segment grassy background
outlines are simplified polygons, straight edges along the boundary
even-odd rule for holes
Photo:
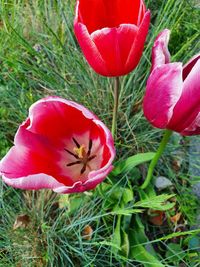
[[[113,100],[112,95],[113,80],[101,77],[94,73],[86,63],[78,46],[73,33],[73,23],[74,1],[26,0],[0,0],[0,157],[4,156],[12,144],[14,135],[19,124],[26,118],[29,106],[39,98],[49,95],[57,95],[74,100],[86,106],[98,115],[107,125],[111,125]],[[116,231],[118,216],[109,215],[108,205],[120,203],[123,194],[131,183],[137,193],[136,177],[140,179],[145,175],[146,165],[136,169],[134,173],[130,173],[120,177],[115,182],[108,180],[107,184],[113,184],[106,190],[100,185],[96,190],[84,194],[67,196],[63,199],[49,191],[31,192],[24,192],[10,188],[1,183],[0,188],[0,266],[85,266],[153,266],[144,264],[140,258],[129,257],[125,254],[116,252],[116,248],[112,238]],[[141,103],[151,63],[150,56],[152,45],[156,35],[164,28],[168,28],[172,31],[170,43],[170,50],[173,60],[185,62],[200,49],[199,17],[200,13],[198,2],[182,0],[150,0],[145,2],[152,12],[151,26],[143,56],[136,70],[125,77],[121,78],[120,109],[119,113],[117,146],[118,156],[120,160],[136,153],[156,149],[162,132],[153,128],[147,123],[142,114]],[[199,204],[196,198],[191,195],[191,176],[188,170],[188,153],[189,141],[174,135],[167,152],[173,156],[161,161],[157,169],[157,175],[165,175],[173,181],[174,187],[170,193],[176,193],[178,209],[182,212],[184,220],[184,230],[190,230],[195,223],[197,210]],[[178,249],[171,247],[172,239],[165,241],[161,241],[161,237],[174,231],[174,227],[169,224],[165,227],[158,227],[150,225],[146,217],[142,215],[142,220],[146,233],[150,232],[148,244],[155,244],[158,259],[166,266],[199,266],[197,250],[191,249],[187,235],[176,242],[181,250],[178,258],[174,259],[173,251]],[[26,228],[13,230],[13,225],[18,214],[27,214],[31,217],[31,221]],[[94,232],[91,240],[84,239],[82,232],[88,223]],[[177,172],[173,168],[173,162],[178,157],[184,160]],[[121,195],[115,195],[119,188],[122,188]],[[60,208],[61,203],[65,206]]]

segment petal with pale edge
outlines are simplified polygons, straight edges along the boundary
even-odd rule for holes
[[[163,65],[154,69],[151,74],[147,82],[146,92],[144,97],[143,108],[145,117],[156,127],[161,128],[167,128],[168,123],[173,115],[173,111],[174,107],[179,99],[181,95],[183,86],[182,75],[182,63],[168,63],[170,64]]]
[[[154,43],[154,45],[152,49],[152,70],[156,67],[166,64],[170,62],[170,54],[168,50],[168,46],[170,35],[170,30],[166,29],[165,29],[158,35]]]
[[[19,127],[14,140],[14,145],[7,154],[0,162],[0,173],[6,183],[14,187],[24,189],[40,189],[47,188],[59,191],[58,188],[65,188],[65,192],[80,192],[94,188],[98,183],[104,180],[106,176],[112,169],[112,162],[115,156],[115,152],[112,135],[105,125],[91,112],[84,107],[74,102],[57,97],[49,97],[38,101],[30,107],[28,119]],[[82,146],[84,158],[75,152]]]
[[[197,123],[196,127],[195,127],[194,122],[196,119],[200,111],[200,58],[193,67],[187,77],[184,81],[182,94],[179,100],[174,108],[173,115],[173,116],[169,124],[169,127],[173,130],[179,132],[184,132],[185,130],[190,131],[190,127],[195,134],[195,128],[199,127]]]

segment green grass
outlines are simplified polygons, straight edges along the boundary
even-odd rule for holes
[[[177,266],[181,263],[189,267],[198,265],[199,254],[197,249],[191,248],[190,239],[198,234],[194,233],[179,237],[161,238],[174,232],[174,226],[169,222],[161,227],[150,224],[148,220],[148,207],[138,216],[115,215],[115,210],[121,207],[132,208],[141,196],[138,185],[145,176],[147,164],[143,164],[130,172],[122,174],[118,177],[111,177],[96,189],[88,193],[66,196],[64,203],[64,208],[59,208],[60,196],[45,190],[37,192],[27,192],[12,189],[1,182],[0,189],[0,266],[5,267],[23,266],[21,267],[44,266],[58,267],[66,266],[103,267],[110,266],[154,266],[144,262],[136,251],[141,251],[148,243],[148,249],[154,249],[157,259],[166,266]],[[0,157],[4,156],[12,144],[14,135],[19,124],[26,118],[29,106],[39,98],[49,95],[57,95],[80,102],[97,114],[107,125],[111,125],[113,100],[112,95],[113,80],[101,77],[94,73],[86,63],[80,50],[73,33],[73,23],[74,1],[58,0],[60,1],[1,0],[0,6]],[[143,116],[140,102],[143,96],[151,64],[150,56],[153,42],[157,34],[164,28],[168,28],[172,31],[170,43],[170,49],[173,60],[185,62],[200,50],[200,41],[199,22],[200,10],[195,1],[177,0],[150,0],[145,2],[152,11],[152,17],[151,26],[143,56],[136,70],[121,80],[120,104],[118,126],[118,133],[116,142],[118,155],[117,161],[140,152],[156,151],[160,139],[161,131],[151,127]],[[192,182],[188,167],[188,157],[189,137],[182,146],[174,135],[172,140],[158,166],[155,174],[170,177],[175,187],[164,192],[168,194],[175,193],[177,200],[176,209],[182,212],[184,227],[180,230],[188,232],[195,223],[199,203],[196,198],[191,196],[191,186]],[[28,214],[32,220],[27,227],[13,230],[13,224],[19,214]],[[175,172],[172,162],[176,158],[177,152],[181,150],[183,161],[179,170]],[[134,234],[130,250],[135,252],[127,254],[128,249],[127,234],[131,235],[130,228],[134,231],[137,225],[140,235]],[[93,230],[92,239],[88,241],[81,236],[85,225],[90,225]],[[173,241],[177,246],[175,252],[181,250],[179,254],[173,252]],[[177,211],[169,210],[169,214]],[[153,190],[152,193],[162,194]],[[124,248],[119,251],[119,245]]]

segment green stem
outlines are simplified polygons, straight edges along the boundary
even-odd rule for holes
[[[115,137],[115,136],[117,125],[117,115],[118,111],[119,99],[120,83],[119,77],[117,77],[115,78],[114,93],[114,105],[113,112],[112,127],[112,135],[114,139]]]
[[[155,167],[163,152],[173,132],[170,130],[165,130],[162,140],[156,153],[149,166],[149,167],[148,171],[147,176],[144,182],[141,186],[141,189],[146,189],[146,188],[149,184],[151,180],[153,173]]]

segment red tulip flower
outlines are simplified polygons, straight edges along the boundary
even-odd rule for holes
[[[14,145],[0,163],[0,170],[3,180],[9,185],[17,188],[26,189],[36,189],[48,188],[60,193],[69,193],[80,192],[92,189],[98,184],[103,181],[108,174],[113,169],[112,164],[115,154],[113,139],[110,132],[104,124],[92,113],[84,107],[74,102],[57,97],[48,97],[37,102],[30,107],[29,116],[24,123],[21,124],[15,136]]]
[[[146,11],[146,9],[143,0],[78,0],[76,6],[76,13],[74,23],[75,34],[86,59],[92,68],[98,73],[104,76],[119,76],[127,74],[133,70],[137,65],[141,57],[150,22],[150,10]]]
[[[184,67],[181,62],[170,63],[170,55],[168,49],[168,44],[170,31],[166,29],[158,35],[153,47],[152,54],[152,70],[147,82],[147,86],[143,104],[144,114],[149,121],[156,127],[160,128],[164,128],[178,132],[183,135],[193,135],[200,134],[200,54],[194,56]]]

